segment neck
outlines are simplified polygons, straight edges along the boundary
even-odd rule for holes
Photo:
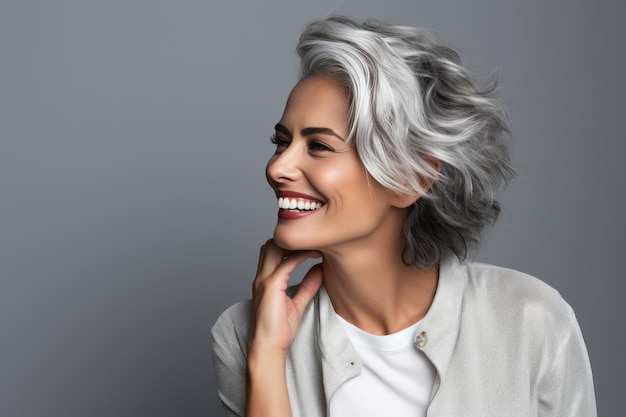
[[[323,269],[325,286],[336,312],[344,319],[365,331],[374,334],[391,334],[410,326],[421,319],[427,312],[434,298],[438,279],[438,266],[426,269],[421,269],[403,264],[400,254],[404,245],[402,238],[382,240],[393,243],[387,245],[362,243],[357,247],[353,247],[324,252]]]

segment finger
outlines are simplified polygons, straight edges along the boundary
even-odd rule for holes
[[[298,312],[299,317],[301,316],[306,306],[317,292],[321,286],[323,280],[323,276],[321,264],[316,264],[308,271],[300,284],[296,293],[292,299]]]
[[[255,295],[259,296],[267,290],[272,290],[285,291],[288,285],[291,273],[303,262],[310,257],[315,255],[315,251],[296,251],[284,259],[282,261],[266,278],[261,275],[257,276],[253,284],[253,299]]]
[[[257,276],[260,273],[268,251],[272,246],[276,246],[272,239],[268,239],[260,248],[259,253],[259,255],[257,267]]]
[[[274,274],[282,264],[293,267],[288,273],[292,272],[302,261],[310,257],[316,258],[321,256],[321,252],[310,250],[301,250],[293,251],[283,249],[276,245],[274,241],[271,239],[267,241],[262,253],[262,257],[259,261],[259,265],[257,273],[257,280],[263,280]],[[291,264],[291,262],[285,262],[291,259],[296,259],[296,265]]]
[[[260,295],[261,295],[260,288],[265,280],[271,276],[276,272],[277,268],[283,260],[283,250],[274,243],[273,239],[269,239],[261,248],[259,257],[259,261],[257,269],[257,274],[252,284],[252,295],[256,305]]]
[[[259,258],[259,263],[257,271],[257,275],[261,277],[266,277],[272,273],[280,263],[286,255],[288,255],[290,252],[285,251],[274,243],[273,239],[269,239],[266,243],[263,248],[262,252]]]
[[[316,254],[312,251],[295,251],[290,254],[282,259],[280,263],[268,277],[269,278],[279,277],[284,278],[285,283],[288,279],[290,274],[301,264],[306,260],[310,258]]]

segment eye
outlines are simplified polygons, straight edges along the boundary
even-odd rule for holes
[[[334,151],[332,150],[334,149],[322,142],[316,141],[311,141],[309,144],[309,149],[313,151]]]
[[[276,145],[276,152],[279,153],[283,151],[289,146],[289,142],[286,140],[275,135],[272,135],[270,138],[271,143],[275,145]]]

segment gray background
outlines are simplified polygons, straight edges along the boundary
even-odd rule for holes
[[[296,76],[295,42],[304,24],[331,11],[360,19],[369,17],[432,29],[439,38],[460,50],[467,63],[483,81],[496,68],[502,83],[500,93],[511,109],[513,124],[513,156],[521,174],[503,195],[504,213],[477,258],[532,273],[558,288],[577,312],[592,360],[600,415],[618,415],[623,408],[625,287],[623,268],[625,228],[622,163],[624,151],[624,27],[617,1],[464,0],[410,1],[310,1],[106,0],[1,0],[0,13],[0,416],[203,416],[220,414],[211,367],[208,330],[221,311],[236,300],[248,297],[259,247],[271,233],[276,216],[275,201],[264,180],[263,167],[272,150],[268,138]]]

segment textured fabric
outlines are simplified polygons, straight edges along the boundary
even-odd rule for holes
[[[415,343],[434,365],[437,372],[427,416],[501,417],[505,416],[536,417],[597,416],[590,365],[582,336],[573,311],[554,289],[534,278],[519,272],[482,264],[460,264],[453,257],[441,264],[438,285],[434,301],[422,322]],[[361,365],[357,354],[335,314],[327,293],[323,286],[305,311],[301,325],[287,356],[287,382],[294,417],[323,417],[327,415],[327,403],[340,385],[361,373]],[[245,411],[246,347],[251,308],[249,301],[236,304],[222,314],[212,329],[214,361],[219,395],[225,407],[227,416],[243,416]]]

